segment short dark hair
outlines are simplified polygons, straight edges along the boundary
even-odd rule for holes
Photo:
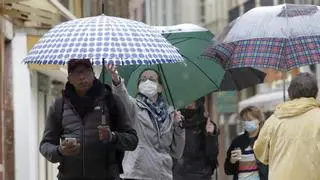
[[[292,100],[304,97],[307,98],[316,98],[318,93],[317,79],[316,78],[313,74],[309,73],[300,73],[292,80],[288,89],[289,98]]]

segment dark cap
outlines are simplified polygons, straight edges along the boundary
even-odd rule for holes
[[[67,64],[68,64],[68,74],[69,74],[79,65],[84,65],[93,70],[92,64],[89,59],[72,59],[70,60],[69,60]]]

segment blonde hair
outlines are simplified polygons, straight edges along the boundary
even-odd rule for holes
[[[260,124],[262,124],[265,120],[265,116],[261,109],[256,106],[249,106],[245,108],[240,112],[240,117],[243,121],[244,120],[249,118],[249,114],[258,120],[259,120]]]

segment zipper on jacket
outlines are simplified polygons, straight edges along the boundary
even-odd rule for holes
[[[84,145],[85,141],[85,122],[84,120],[87,115],[87,113],[82,119],[81,117],[77,111],[76,110],[74,106],[70,103],[69,104],[77,117],[81,120],[82,128],[82,137],[80,141],[81,144],[79,145],[82,146],[82,174],[84,178],[85,176],[85,149]]]
[[[83,177],[85,177],[85,150],[84,145],[85,141],[84,143],[85,139],[85,130],[84,125],[83,123],[82,130],[82,144],[83,142],[82,147],[82,159],[83,157],[82,163],[83,173]]]

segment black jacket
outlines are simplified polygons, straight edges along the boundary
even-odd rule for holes
[[[230,161],[231,155],[231,151],[238,147],[240,148],[243,153],[246,147],[247,148],[250,144],[253,145],[256,138],[250,138],[247,132],[245,132],[245,133],[235,138],[232,142],[227,152],[227,154],[224,166],[225,173],[228,175],[233,175],[233,180],[238,180],[238,176],[239,162],[232,164]],[[257,163],[259,170],[260,179],[263,180],[267,180],[268,178],[268,166],[264,165],[260,162],[257,159]]]
[[[186,141],[185,146],[184,153],[181,159],[174,161],[173,176],[173,180],[210,180],[213,173],[217,166],[217,158],[219,149],[218,144],[218,134],[219,136],[218,130],[212,134],[207,134],[205,129],[206,121],[203,116],[201,121],[197,120],[191,120],[191,123],[195,123],[189,127],[185,127],[186,137]]]
[[[130,118],[126,112],[122,103],[118,98],[112,94],[110,88],[106,88],[96,79],[92,92],[87,95],[90,97],[85,100],[79,100],[79,97],[76,97],[74,89],[67,84],[63,100],[61,97],[56,99],[54,104],[51,105],[47,117],[43,138],[40,144],[40,152],[47,160],[53,163],[60,162],[58,179],[78,179],[85,178],[108,179],[112,179],[117,176],[119,170],[118,163],[122,160],[124,151],[131,151],[135,149],[138,143],[138,138],[135,130],[128,125]],[[61,139],[68,137],[76,138],[80,141],[81,147],[81,151],[79,155],[70,157],[65,157],[58,153],[57,149]],[[115,134],[114,141],[106,144],[99,141],[98,125],[101,123],[101,111],[99,108],[105,103],[107,119],[111,129]]]

